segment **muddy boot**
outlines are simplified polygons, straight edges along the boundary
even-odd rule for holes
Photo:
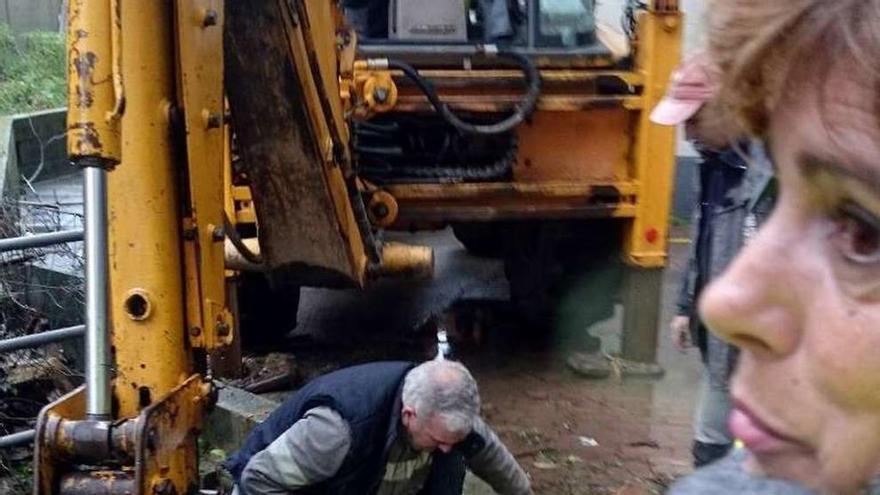
[[[653,363],[647,363],[628,360],[617,357],[611,357],[611,363],[614,374],[618,374],[623,377],[642,378],[661,378],[665,375],[665,370],[657,364]]]
[[[612,369],[608,359],[604,355],[597,353],[587,353],[577,352],[571,354],[566,361],[567,366],[578,375],[585,378],[598,379],[602,379],[607,378],[611,375]]]
[[[718,444],[706,443],[695,441],[693,445],[692,452],[694,460],[695,469],[712,463],[726,456],[732,446],[731,444]]]

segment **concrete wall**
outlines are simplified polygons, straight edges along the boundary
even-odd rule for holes
[[[0,116],[0,194],[18,196],[21,177],[43,181],[70,174],[74,170],[69,164],[66,152],[66,109],[54,109],[27,114]]]
[[[74,170],[69,164],[66,148],[66,111],[62,109],[54,109],[26,114],[13,116],[14,153],[17,157],[19,172],[22,176],[36,180],[43,181],[69,174]],[[39,175],[34,175],[39,167]]]
[[[65,125],[66,113],[64,108],[28,114],[8,116],[0,116],[0,198],[34,200],[59,203],[59,211],[81,213],[81,183],[77,170],[70,165],[66,155]],[[39,262],[22,265],[15,276],[16,280],[27,280],[29,288],[23,297],[27,304],[48,316],[52,329],[80,323],[82,319],[82,302],[71,297],[70,290],[81,282],[81,267],[68,255],[63,256],[50,254]],[[59,229],[82,228],[81,221],[76,215],[59,215]],[[1,209],[0,223],[18,222],[13,216],[17,216],[17,209]],[[34,177],[33,187],[23,187],[23,177]],[[81,251],[81,243],[71,245],[75,252]],[[35,224],[28,227],[30,231],[38,231]],[[21,217],[22,222],[27,223],[26,217]]]
[[[0,198],[9,195],[18,195],[18,159],[17,148],[15,142],[15,136],[13,130],[14,118],[10,116],[0,116]]]
[[[60,30],[60,16],[64,0],[0,0],[0,23],[9,24],[14,32],[19,33],[36,30],[43,30],[56,31]]]

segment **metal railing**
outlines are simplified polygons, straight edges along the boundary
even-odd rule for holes
[[[78,326],[67,327],[55,330],[50,330],[36,334],[2,340],[0,340],[0,353],[4,353],[11,352],[27,348],[33,348],[75,338],[82,337],[85,333],[85,325],[76,325]],[[27,430],[3,436],[0,436],[0,449],[22,446],[32,443],[35,437],[35,430]]]
[[[27,348],[34,348],[66,340],[82,337],[85,333],[85,325],[76,325],[78,326],[67,327],[55,330],[50,330],[36,334],[2,340],[0,340],[0,353],[4,353],[11,352]],[[35,437],[35,430],[27,430],[3,436],[0,436],[0,449],[23,446],[32,443]]]
[[[33,348],[70,339],[81,337],[85,334],[85,325],[79,325],[8,339],[0,340],[0,353],[6,353],[28,348]],[[41,247],[84,240],[84,230],[69,230],[50,233],[0,239],[0,253]],[[35,430],[27,430],[0,437],[0,449],[27,445],[32,443],[35,437]]]
[[[62,231],[40,234],[0,239],[0,253],[4,252],[35,248],[71,242],[82,241],[84,238],[84,230],[67,230]]]
[[[0,449],[20,446],[32,443],[35,437],[35,430],[27,430],[0,437]]]
[[[82,337],[85,333],[85,325],[78,325],[55,330],[51,330],[35,334],[12,338],[4,340],[0,340],[0,353],[11,352],[27,348],[32,348],[75,338]]]
[[[84,230],[68,230],[49,233],[0,239],[0,253],[47,246],[84,240]],[[84,335],[85,331],[85,325],[79,325],[15,338],[0,340],[0,353],[13,351],[25,348],[36,347]]]

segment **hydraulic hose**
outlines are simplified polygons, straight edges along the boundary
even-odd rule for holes
[[[530,116],[536,107],[541,88],[541,80],[539,71],[533,62],[527,57],[514,51],[499,49],[496,55],[500,58],[505,58],[515,61],[521,68],[524,74],[528,90],[522,101],[515,105],[513,114],[497,123],[489,124],[475,124],[464,121],[453,112],[446,103],[442,102],[437,95],[432,83],[420,75],[416,69],[410,65],[397,60],[387,60],[387,68],[400,70],[419,87],[442,118],[453,127],[464,133],[488,135],[505,133],[511,130]]]
[[[374,166],[362,166],[362,171],[368,175],[385,173],[393,171],[394,175],[393,179],[436,180],[457,180],[476,181],[497,180],[509,176],[516,161],[518,150],[518,143],[516,136],[512,134],[510,143],[506,147],[504,155],[490,164],[479,166],[444,166],[440,167],[408,166],[400,166],[388,167],[386,171]]]
[[[235,227],[230,220],[224,211],[224,229],[227,237],[229,238],[233,245],[242,257],[249,262],[258,265],[262,265],[264,262],[264,258],[260,252],[260,254],[252,252],[243,241]]]

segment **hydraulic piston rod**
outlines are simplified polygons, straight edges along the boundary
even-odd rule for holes
[[[111,360],[109,345],[107,302],[108,298],[107,221],[106,169],[88,165],[85,169],[85,258],[86,280],[86,411],[89,418],[96,420],[109,420],[111,416]]]
[[[68,46],[69,59],[68,66],[68,152],[73,162],[84,170],[86,306],[85,322],[86,328],[86,414],[91,420],[111,420],[111,358],[109,350],[108,311],[107,172],[121,161],[120,117],[124,106],[119,82],[118,49],[115,33],[118,29],[119,3],[109,0],[86,2],[71,2],[69,7]]]

